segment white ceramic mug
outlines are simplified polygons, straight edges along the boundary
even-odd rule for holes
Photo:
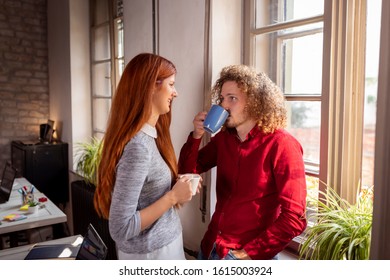
[[[188,173],[186,174],[182,174],[180,177],[180,178],[185,177],[189,178],[191,183],[192,195],[195,195],[197,190],[198,186],[201,176],[198,174],[192,173]]]

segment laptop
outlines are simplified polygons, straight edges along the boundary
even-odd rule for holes
[[[104,242],[99,235],[95,229],[92,225],[93,224],[89,224],[86,234],[76,257],[76,260],[103,260],[107,257],[108,250]]]
[[[3,170],[2,178],[0,184],[0,203],[4,203],[8,201],[10,197],[14,181],[16,176],[17,170],[12,166],[10,162],[7,162]]]
[[[73,260],[105,260],[108,251],[105,244],[93,226],[89,224],[87,231],[85,235],[81,244],[76,245],[68,244],[59,244],[41,245],[37,244],[31,249],[25,258],[25,260],[40,260],[44,259]]]

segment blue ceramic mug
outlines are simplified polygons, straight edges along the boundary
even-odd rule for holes
[[[203,125],[205,130],[212,134],[215,133],[222,127],[229,115],[228,111],[227,111],[221,106],[213,104],[207,115]]]

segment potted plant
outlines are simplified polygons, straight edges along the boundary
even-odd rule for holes
[[[313,225],[307,228],[304,241],[299,248],[299,255],[301,259],[332,260],[363,260],[369,258],[371,235],[373,204],[373,187],[361,189],[355,204],[351,204],[347,201],[341,198],[333,189],[328,187],[326,192],[320,192],[320,199],[309,197],[312,203],[317,205],[318,211],[311,213],[309,219],[315,221]]]
[[[91,138],[90,142],[77,143],[76,158],[77,158],[76,171],[79,175],[83,177],[83,180],[76,180],[71,183],[71,189],[73,221],[73,233],[83,235],[87,230],[89,224],[91,223],[96,229],[108,248],[108,253],[106,259],[117,259],[115,244],[109,233],[108,221],[98,216],[94,208],[93,201],[96,188],[97,178],[97,171],[100,160],[103,143],[102,141],[96,138]]]
[[[88,183],[96,185],[97,179],[97,169],[99,164],[101,153],[102,146],[102,142],[100,139],[93,137],[90,142],[82,142],[77,144],[77,148],[76,153],[77,163],[76,172],[80,174],[84,179]]]
[[[32,213],[30,214],[36,213],[38,212],[39,206],[39,202],[32,200],[28,202],[28,208],[27,213]]]

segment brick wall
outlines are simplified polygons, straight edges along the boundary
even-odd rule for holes
[[[48,66],[46,0],[0,0],[0,168],[2,169],[6,160],[10,160],[11,156],[10,141],[15,140],[39,140],[39,124],[46,122],[49,116]]]

